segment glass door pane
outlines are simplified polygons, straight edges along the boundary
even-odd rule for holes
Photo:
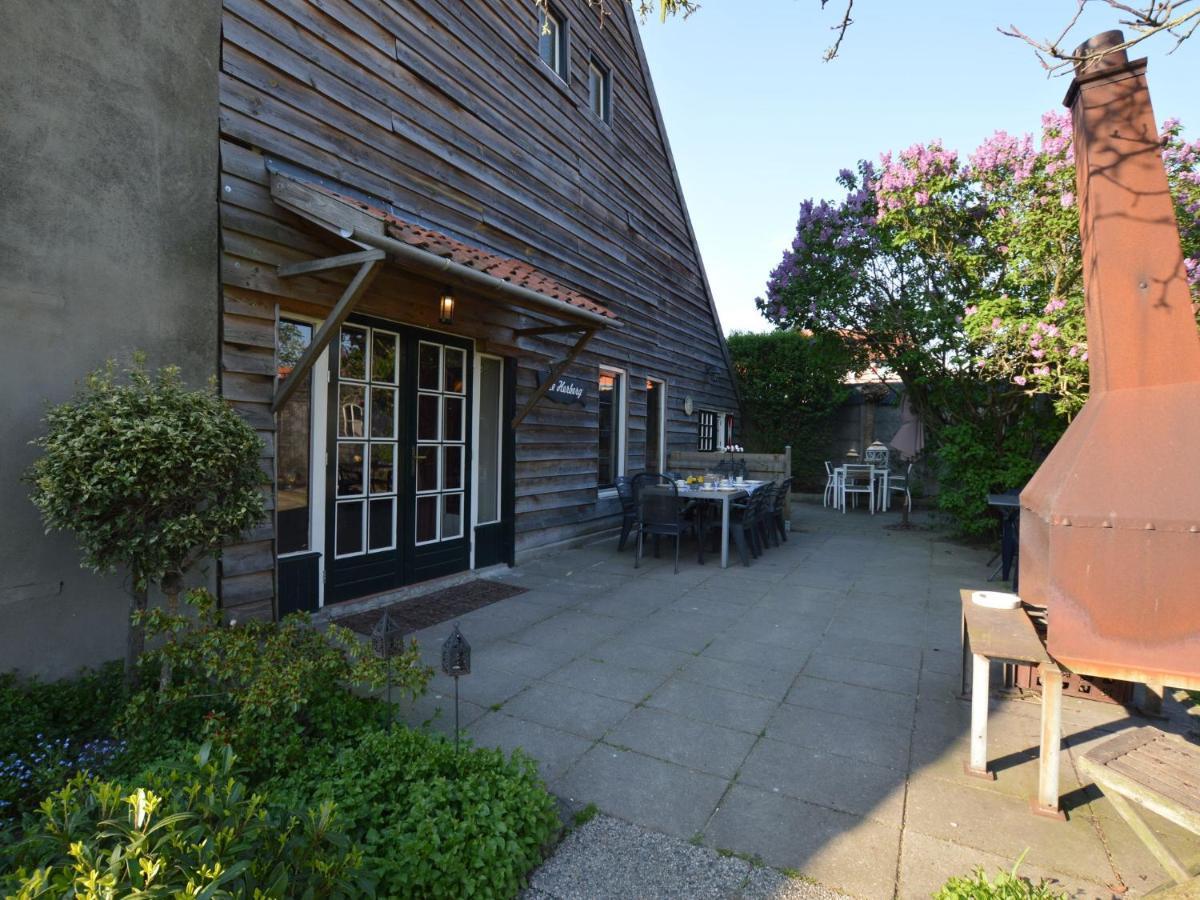
[[[662,469],[663,439],[663,383],[652,380],[647,380],[646,450],[645,467],[648,472],[658,472]]]
[[[501,440],[503,366],[501,360],[491,357],[480,357],[479,398],[479,431],[476,443],[478,458],[478,523],[483,524],[499,521],[500,516],[501,462],[502,445]]]

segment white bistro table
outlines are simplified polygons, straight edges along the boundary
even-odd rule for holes
[[[749,496],[767,483],[763,481],[745,481],[740,485],[732,485],[728,488],[678,487],[678,497],[710,503],[719,503],[721,508],[720,568],[728,568],[730,506],[733,500]]]
[[[875,507],[877,511],[886,511],[890,508],[889,471],[887,467],[874,465],[869,463],[853,463],[837,466],[834,470],[836,487],[835,492],[836,509],[844,508],[845,498],[841,490],[846,480],[846,465],[863,466],[872,465],[872,489],[878,498]]]

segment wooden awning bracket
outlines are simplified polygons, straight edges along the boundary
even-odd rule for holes
[[[375,260],[383,260],[386,255],[383,251],[376,249],[365,249],[357,252],[301,262],[284,264],[277,267],[277,275],[281,278],[290,278],[363,263]]]
[[[511,427],[515,430],[532,409],[558,379],[575,360],[596,332],[597,328],[587,328],[575,343],[566,357],[554,366],[548,375],[516,414],[511,423]]]
[[[278,385],[271,406],[272,413],[277,413],[308,375],[315,361],[329,344],[378,273],[383,258],[382,253],[363,262],[327,318],[323,322],[311,342],[286,378]]]
[[[578,324],[568,324],[564,325],[543,326],[524,328],[513,328],[513,335],[517,337],[526,337],[550,334],[569,333],[585,330],[586,326]]]

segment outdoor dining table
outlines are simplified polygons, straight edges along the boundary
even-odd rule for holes
[[[734,484],[727,487],[710,488],[697,486],[678,487],[678,496],[681,498],[709,503],[720,503],[721,509],[720,568],[728,568],[730,509],[733,500],[749,496],[765,485],[766,481],[745,481],[740,485]],[[652,486],[644,490],[655,490]]]

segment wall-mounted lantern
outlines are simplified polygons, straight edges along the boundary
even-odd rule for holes
[[[453,324],[455,309],[455,298],[451,288],[448,284],[442,291],[439,300],[439,310],[438,321],[442,324],[448,325]]]

